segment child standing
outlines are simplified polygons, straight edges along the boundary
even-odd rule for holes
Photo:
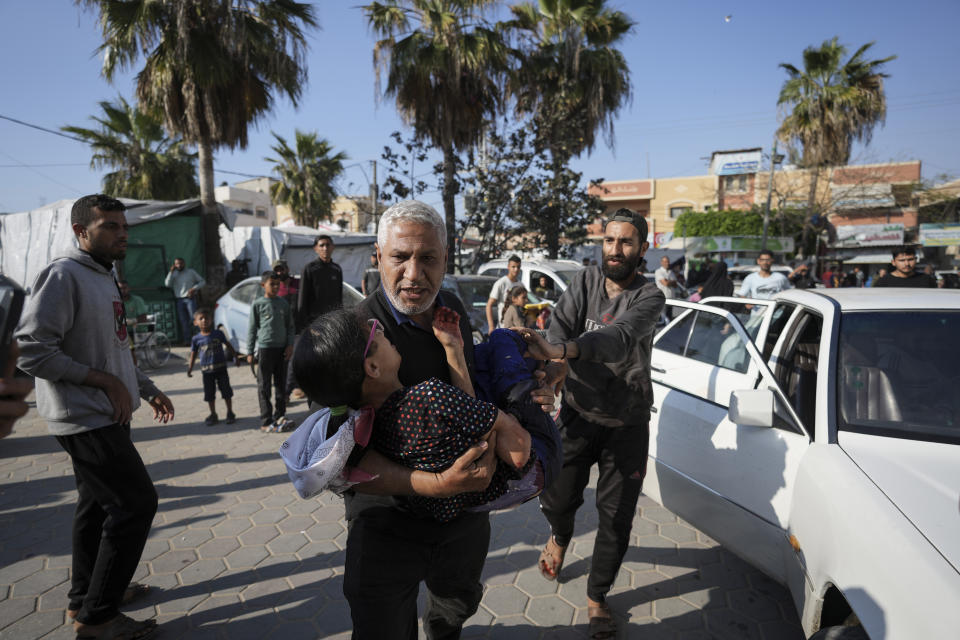
[[[504,308],[500,326],[504,328],[517,327],[530,327],[533,323],[528,320],[525,314],[525,306],[529,301],[526,289],[521,285],[517,285],[509,290],[507,298],[507,303]]]
[[[285,418],[287,361],[291,357],[295,334],[292,311],[287,301],[279,296],[281,282],[274,270],[262,273],[261,284],[265,295],[251,304],[247,340],[248,363],[254,364],[254,351],[258,354],[259,364],[257,373],[261,426],[263,432],[275,431],[280,432],[292,429],[295,424]],[[274,391],[275,407],[270,403],[271,385]]]
[[[191,353],[187,373],[188,377],[192,377],[192,371],[199,352],[204,392],[204,400],[208,403],[211,413],[205,420],[206,426],[212,426],[219,421],[216,411],[216,390],[218,386],[227,408],[226,423],[232,425],[237,419],[232,410],[232,401],[233,393],[228,376],[225,349],[229,352],[230,358],[239,362],[236,352],[222,332],[212,328],[213,321],[209,311],[202,309],[194,312],[193,323],[200,331],[191,338]]]

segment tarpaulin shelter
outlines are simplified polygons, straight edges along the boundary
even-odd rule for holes
[[[229,230],[221,226],[220,231],[221,250],[227,261],[246,260],[246,275],[252,276],[270,270],[275,259],[286,260],[292,274],[299,275],[307,264],[316,258],[313,248],[314,240],[318,235],[329,235],[334,241],[333,261],[340,265],[343,272],[344,281],[359,289],[364,272],[370,265],[369,257],[374,249],[375,235],[317,229],[299,226],[269,227],[239,227]]]
[[[178,336],[179,332],[173,309],[173,293],[164,287],[164,280],[174,257],[182,257],[190,267],[206,278],[206,266],[203,253],[202,207],[198,198],[174,202],[151,200],[145,201],[119,198],[127,207],[126,218],[130,228],[126,258],[117,264],[122,277],[128,281],[133,291],[147,302],[150,312],[156,314],[158,328],[172,337]],[[29,289],[38,274],[51,260],[77,244],[70,220],[70,213],[75,200],[62,200],[30,211],[0,216],[0,271]],[[232,226],[232,217],[219,205],[222,223]]]

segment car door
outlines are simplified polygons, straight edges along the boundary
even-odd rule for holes
[[[230,303],[226,310],[227,326],[231,335],[229,337],[235,340],[238,350],[245,353],[248,333],[250,309],[253,301],[262,290],[259,281],[253,280],[239,284],[229,293]]]
[[[667,301],[680,316],[656,337],[651,360],[655,410],[651,418],[650,454],[654,487],[645,487],[657,493],[661,503],[773,577],[784,580],[783,549],[786,539],[792,479],[810,441],[749,334],[734,314],[716,307],[678,301]],[[775,390],[777,417],[773,427],[756,427],[733,423],[728,414],[732,392],[759,388]]]

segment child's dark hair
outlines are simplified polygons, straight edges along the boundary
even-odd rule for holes
[[[515,285],[507,292],[507,302],[504,304],[500,320],[503,321],[509,308],[513,303],[513,298],[521,294],[526,294],[527,292],[526,288],[522,285]],[[523,311],[521,308],[521,316]]]
[[[198,308],[193,314],[194,320],[200,316],[204,316],[212,318],[213,315],[210,309],[206,308]]]
[[[261,275],[261,284],[265,284],[267,282],[272,279],[279,279],[275,271],[271,270],[269,271],[264,271]]]
[[[370,332],[369,324],[352,310],[340,309],[319,316],[300,336],[294,348],[293,363],[294,375],[302,390],[310,400],[323,406],[331,407],[345,404],[359,409],[362,393],[362,386],[365,376],[363,365],[363,354]],[[375,353],[376,344],[372,342],[368,355]]]

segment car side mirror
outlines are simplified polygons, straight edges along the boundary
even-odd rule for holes
[[[774,423],[774,392],[769,389],[732,391],[729,402],[728,415],[731,422],[741,425],[763,427],[772,427]]]

